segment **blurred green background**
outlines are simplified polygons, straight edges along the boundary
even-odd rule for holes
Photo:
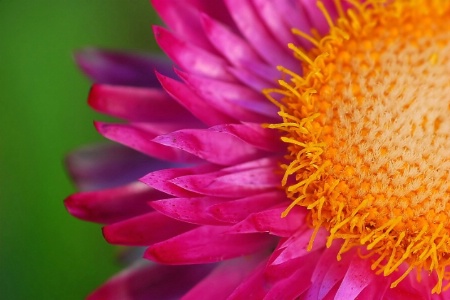
[[[62,160],[65,154],[75,147],[102,139],[93,129],[92,120],[99,116],[90,111],[86,103],[90,83],[75,67],[72,57],[73,50],[88,46],[144,50],[155,49],[151,28],[156,19],[147,0],[85,0],[69,1],[53,0],[29,1],[17,0],[13,1],[0,1],[0,150],[0,299],[82,299],[121,267],[115,260],[116,249],[103,240],[99,225],[86,223],[69,216],[63,205],[63,198],[75,191],[64,171]]]

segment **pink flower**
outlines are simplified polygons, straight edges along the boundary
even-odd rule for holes
[[[450,168],[448,104],[450,67],[450,1],[398,1],[232,0],[153,0],[152,4],[168,28],[154,26],[156,41],[175,65],[174,72],[169,62],[150,56],[89,49],[76,55],[79,65],[95,82],[89,96],[89,104],[98,111],[127,121],[115,124],[96,122],[96,128],[104,136],[123,145],[111,144],[83,148],[71,154],[68,163],[71,174],[81,191],[69,197],[65,203],[70,214],[85,220],[104,224],[104,239],[113,244],[145,248],[143,257],[90,295],[89,299],[449,299],[446,289],[450,259],[450,202]]]

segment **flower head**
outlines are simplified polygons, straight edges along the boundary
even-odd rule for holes
[[[79,61],[84,70],[102,84],[94,85],[88,102],[97,110],[127,120],[124,124],[96,123],[97,130],[105,136],[137,151],[114,145],[91,148],[73,154],[69,160],[73,176],[83,186],[93,190],[72,195],[65,201],[69,211],[79,218],[106,224],[103,231],[106,240],[114,244],[147,247],[143,257],[156,263],[145,264],[141,261],[112,279],[92,295],[92,299],[120,297],[124,299],[181,297],[188,298],[273,299],[445,299],[450,250],[448,204],[449,195],[448,110],[450,55],[450,1],[401,0],[383,1],[261,1],[257,0],[185,1],[153,0],[152,4],[170,29],[155,27],[155,36],[160,46],[176,65],[174,74],[147,57],[92,51],[80,54]],[[153,66],[157,68],[157,80],[151,74]]]

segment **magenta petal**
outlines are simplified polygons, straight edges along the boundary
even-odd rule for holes
[[[166,146],[176,148],[185,151],[209,162],[221,165],[233,165],[264,156],[262,152],[232,135],[225,132],[219,132],[211,130],[191,129],[185,129],[156,137],[153,141]]]
[[[184,39],[195,45],[210,51],[213,50],[207,38],[202,34],[198,33],[203,31],[199,21],[200,13],[195,7],[187,1],[169,0],[152,0],[151,2],[153,7],[164,22],[170,29]]]
[[[263,257],[252,255],[254,256],[247,256],[223,262],[217,267],[204,279],[185,295],[183,296],[183,300],[214,299],[224,299],[233,292],[236,287],[248,276],[261,261]],[[245,299],[252,299],[248,293]]]
[[[319,33],[323,35],[329,33],[329,26],[322,12],[318,7],[315,2],[308,0],[299,0],[305,10],[305,15],[309,20],[312,28],[314,28],[319,31]],[[324,0],[326,1],[322,1],[325,6],[328,13],[331,17],[332,21],[337,19],[337,13],[336,8],[332,1],[328,0]],[[344,4],[347,1],[343,1]]]
[[[260,263],[260,265],[256,267],[250,276],[239,285],[227,299],[230,300],[239,300],[243,299],[250,300],[259,300],[264,298],[268,291],[269,287],[265,278],[265,268],[267,261],[265,260]]]
[[[208,52],[203,49],[181,40],[173,34],[164,28],[158,26],[154,26],[154,34],[157,42],[161,48],[181,69],[188,70],[193,73],[207,77],[219,79],[227,81],[235,81],[234,77],[226,71],[227,63],[220,57]]]
[[[131,87],[94,84],[89,95],[89,104],[96,110],[109,115],[136,122],[175,122],[185,124],[185,127],[191,124],[197,128],[198,121],[183,107],[176,102],[166,93],[160,89],[155,89]]]
[[[108,139],[118,142],[131,148],[148,155],[160,159],[175,162],[194,162],[199,161],[199,159],[185,152],[171,147],[167,147],[151,140],[158,135],[137,123],[131,124],[111,124],[96,122],[95,125],[97,130]],[[155,129],[162,129],[164,126],[156,126]]]
[[[275,191],[271,192],[263,193],[248,197],[235,200],[231,200],[219,203],[214,205],[209,208],[209,210],[216,219],[230,223],[235,223],[239,222],[243,220],[251,214],[262,210],[277,204],[285,199],[285,194],[281,191]]]
[[[215,126],[210,129],[222,132],[226,132],[238,137],[244,141],[260,149],[273,152],[281,152],[285,149],[285,145],[281,142],[280,138],[280,134],[276,131],[268,128],[263,128],[261,124],[255,123],[246,123],[242,124],[227,124]]]
[[[107,241],[112,244],[132,246],[145,246],[160,242],[195,228],[195,225],[177,221],[154,211],[149,213],[106,226],[103,229],[104,236]]]
[[[344,278],[336,295],[336,299],[354,299],[360,294],[362,290],[366,287],[373,281],[377,279],[375,273],[370,269],[371,261],[367,259],[363,259],[356,255],[354,257],[350,264],[347,272]]]
[[[324,229],[320,229],[315,237],[312,250],[307,251],[307,247],[310,241],[311,237],[313,233],[313,229],[309,228],[308,226],[304,226],[291,236],[284,242],[280,246],[280,251],[277,255],[277,257],[273,260],[272,264],[276,265],[279,264],[287,263],[291,260],[307,255],[314,251],[319,250],[325,247],[326,238],[328,237],[329,233]]]
[[[67,156],[66,163],[69,173],[79,190],[84,191],[116,187],[132,182],[152,170],[170,167],[170,163],[165,163],[153,159],[133,150],[117,144],[103,143],[82,147],[72,152]]]
[[[208,103],[203,99],[198,96],[192,91],[184,84],[163,75],[157,74],[159,81],[160,79],[161,84],[168,94],[172,96],[175,99],[201,121],[208,125],[214,125],[226,123],[234,123],[237,121],[235,119],[217,110]]]
[[[233,198],[250,196],[276,189],[279,185],[279,176],[274,171],[273,167],[262,167],[253,169],[241,171],[229,174],[222,175],[222,171],[213,173],[197,175],[186,176],[175,178],[171,182],[184,189],[204,195]]]
[[[269,63],[274,67],[278,65],[291,66],[299,65],[293,56],[289,54],[289,49],[283,45],[279,44],[268,30],[263,22],[257,14],[255,9],[250,1],[232,0],[226,0],[225,2],[235,22],[243,35],[252,45],[255,50]]]
[[[114,51],[91,48],[87,48],[75,53],[75,58],[78,64],[83,71],[96,82],[105,84],[150,87],[160,87],[159,83],[154,73],[155,69],[164,74],[174,77],[171,64],[167,58],[154,56],[146,54],[116,52]]]
[[[282,218],[281,214],[286,208],[286,204],[281,207],[274,208],[252,214],[243,221],[235,225],[230,231],[231,232],[245,233],[262,232],[267,232],[274,235],[282,237],[289,237],[305,223],[306,211],[299,207],[294,207],[286,217]]]
[[[108,224],[116,222],[142,214],[151,210],[147,203],[154,200],[164,198],[165,194],[148,187],[141,183],[136,182],[127,185],[112,189],[106,189],[98,191],[84,192],[71,195],[65,201],[65,206],[70,213],[78,218],[93,222]]]
[[[187,264],[210,263],[251,254],[257,252],[269,246],[274,241],[266,235],[262,234],[226,234],[227,226],[202,226],[195,229],[160,243],[150,246],[145,253],[145,257],[151,260],[167,264]]]
[[[196,197],[194,198],[173,198],[155,201],[150,204],[154,209],[167,216],[181,221],[195,224],[214,225],[223,225],[227,223],[216,220],[208,211],[208,208],[217,203],[222,203],[225,199],[210,197]]]
[[[182,176],[205,173],[214,171],[218,170],[216,166],[207,164],[207,165],[198,166],[191,168],[162,169],[148,174],[139,180],[156,189],[173,196],[178,197],[192,197],[199,196],[199,194],[181,188],[170,181],[175,178]]]
[[[140,262],[116,275],[93,293],[87,297],[88,300],[111,300],[115,299],[120,300],[168,299],[179,299],[199,281],[203,279],[210,271],[212,267],[211,265],[177,266],[164,266],[140,261]]]
[[[272,119],[277,118],[277,108],[264,97],[261,92],[257,92],[240,84],[231,83],[199,76],[179,71],[175,72],[186,82],[193,91],[207,101],[209,101],[210,106],[216,108],[230,116],[238,119],[244,122],[268,122]]]

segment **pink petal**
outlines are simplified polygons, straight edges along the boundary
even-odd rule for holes
[[[215,204],[224,202],[224,199],[211,197],[197,197],[193,198],[173,198],[156,201],[149,203],[154,209],[165,215],[180,221],[196,224],[207,225],[223,225],[227,223],[216,220],[209,212],[207,209]]]
[[[183,300],[214,299],[220,299],[227,298],[241,282],[243,280],[248,276],[261,261],[263,257],[252,255],[254,256],[247,256],[223,262],[216,268],[204,279],[185,295],[183,296]],[[245,298],[248,299],[249,295]]]
[[[187,41],[208,51],[213,51],[213,48],[204,34],[198,34],[203,31],[199,20],[200,16],[200,12],[187,1],[169,0],[151,0],[152,5],[155,9],[155,10],[168,27],[180,37]]]
[[[192,91],[184,84],[159,74],[157,74],[159,81],[160,79],[161,84],[168,94],[170,95],[188,110],[196,117],[203,122],[208,125],[214,125],[226,123],[234,123],[237,121],[235,119],[217,110],[208,103],[205,100],[198,96]]]
[[[80,191],[95,190],[105,188],[110,188],[123,185],[131,182],[142,176],[152,170],[163,168],[170,167],[170,164],[155,160],[131,149],[122,146],[117,144],[105,143],[100,144],[94,144],[77,149],[69,154],[66,159],[67,170]]]
[[[262,152],[232,135],[224,132],[219,132],[211,130],[191,129],[185,129],[156,137],[153,141],[162,145],[182,150],[194,155],[209,162],[221,165],[233,165],[264,156]]]
[[[199,159],[185,152],[172,147],[165,146],[153,141],[153,140],[158,134],[143,126],[140,126],[145,124],[111,124],[96,122],[95,125],[97,130],[108,139],[118,142],[131,148],[150,156],[160,159],[175,162],[198,162]],[[151,129],[159,130],[164,127],[158,125]]]
[[[177,221],[154,211],[149,213],[106,226],[103,229],[103,235],[108,242],[112,244],[132,246],[146,246],[166,240],[183,233],[196,227],[195,225]]]
[[[181,188],[170,181],[171,180],[178,177],[183,176],[195,174],[200,174],[217,170],[217,167],[212,165],[204,165],[191,168],[162,169],[148,174],[140,179],[140,181],[158,190],[176,197],[192,197],[199,196],[199,194]]]
[[[229,28],[218,22],[207,15],[201,14],[201,19],[204,31],[211,42],[222,55],[227,58],[229,62],[235,66],[243,68],[246,67],[245,63],[250,59],[255,62],[262,63],[259,56],[244,39],[237,35]]]
[[[278,191],[273,191],[239,199],[237,200],[232,200],[216,204],[210,207],[209,210],[214,217],[219,220],[230,223],[235,223],[239,222],[243,220],[251,214],[262,210],[277,204],[285,199],[285,196],[284,192]]]
[[[211,270],[212,265],[176,266],[166,266],[140,261],[140,262],[116,275],[93,293],[87,297],[88,300],[100,300],[111,299],[125,300],[148,299],[179,299],[199,281],[203,279]]]
[[[122,85],[148,87],[160,87],[159,83],[155,76],[155,69],[169,76],[175,77],[168,59],[164,57],[152,56],[147,54],[127,53],[91,48],[87,48],[75,53],[75,58],[80,68],[92,79],[98,83],[117,85]]]
[[[193,73],[207,77],[219,79],[226,81],[235,81],[234,77],[226,71],[227,63],[222,58],[194,45],[180,39],[162,27],[154,26],[154,31],[155,39],[161,48],[181,69],[188,70]]]
[[[243,299],[250,300],[259,300],[264,298],[268,291],[269,287],[265,278],[265,267],[268,261],[262,261],[260,265],[256,267],[251,275],[238,286],[235,290],[227,299],[230,300],[239,300]]]
[[[255,123],[246,123],[242,124],[227,124],[215,126],[210,129],[221,132],[226,132],[238,137],[244,141],[260,149],[272,152],[283,152],[285,149],[285,145],[281,142],[280,135],[277,131],[267,128],[263,128],[261,124]]]
[[[281,237],[289,237],[301,226],[305,223],[306,211],[300,208],[294,207],[288,215],[284,218],[281,217],[281,213],[286,209],[286,205],[282,205],[281,207],[274,208],[251,214],[243,221],[235,225],[229,232],[244,233],[264,232]]]
[[[235,198],[236,197],[246,197],[273,190],[279,186],[280,179],[272,167],[262,167],[260,168],[250,169],[223,175],[223,172],[219,172],[199,175],[194,175],[179,177],[170,181],[183,189],[204,195]]]
[[[78,218],[93,222],[109,224],[130,218],[147,212],[151,210],[147,203],[154,200],[164,198],[165,194],[150,188],[139,182],[135,182],[127,185],[112,189],[106,189],[98,191],[77,193],[70,196],[65,200],[65,205],[68,211],[73,215]]]
[[[240,84],[228,83],[223,81],[206,78],[178,71],[176,73],[186,82],[193,91],[207,101],[213,107],[225,113],[230,116],[245,122],[269,122],[278,118],[277,113],[278,109],[264,97],[262,93],[253,90]]]
[[[329,233],[325,230],[319,230],[314,240],[313,246],[312,250],[308,251],[307,248],[314,230],[306,226],[302,226],[297,232],[290,236],[288,240],[284,242],[280,245],[280,251],[276,258],[273,260],[272,264],[276,265],[285,263],[293,259],[299,258],[309,254],[314,251],[320,250],[325,247],[326,238],[328,237]]]
[[[305,11],[305,15],[308,19],[311,25],[311,28],[318,29],[319,33],[323,35],[329,33],[329,26],[323,14],[314,1],[306,0],[298,0],[301,4]],[[322,1],[331,17],[335,21],[337,18],[337,13],[336,8],[332,1],[328,0],[324,0],[326,1]]]
[[[240,0],[226,0],[225,2],[235,22],[243,35],[252,45],[255,50],[269,63],[274,67],[278,65],[290,66],[294,66],[298,63],[289,52],[288,48],[279,44],[273,37],[271,33],[267,30],[265,25],[257,14],[255,9],[249,0],[244,1]]]
[[[151,260],[167,264],[189,264],[208,263],[215,262],[251,254],[269,246],[273,241],[269,236],[262,234],[226,234],[227,226],[202,226],[195,229],[160,243],[150,246],[145,253],[145,257]]]
[[[349,266],[348,270],[344,278],[336,295],[336,299],[354,299],[360,294],[363,289],[369,285],[372,281],[376,280],[376,276],[374,272],[370,269],[371,261],[367,259],[363,259],[355,255]]]
[[[130,87],[105,85],[94,84],[89,95],[89,104],[96,110],[109,115],[136,122],[177,122],[189,127],[198,127],[198,121],[191,114],[191,113],[177,103],[161,89],[154,89]]]

